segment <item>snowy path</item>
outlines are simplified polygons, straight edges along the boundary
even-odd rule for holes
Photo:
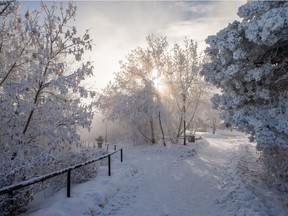
[[[124,163],[119,163],[119,156],[115,156],[112,162],[112,177],[107,177],[107,167],[101,167],[96,178],[88,182],[73,186],[72,191],[72,198],[66,198],[64,189],[49,199],[42,201],[43,205],[35,203],[31,206],[31,210],[23,215],[42,216],[85,216],[162,216],[192,216],[197,215],[213,216],[222,215],[281,216],[288,215],[288,209],[282,206],[274,192],[264,188],[257,176],[259,172],[259,166],[256,162],[257,156],[253,144],[249,144],[245,135],[235,132],[222,131],[222,134],[212,135],[205,135],[204,139],[188,146],[178,145],[172,145],[165,147],[158,145],[152,145],[134,147],[128,146],[124,148]]]
[[[191,161],[185,159],[176,161],[174,156],[168,155],[170,154],[158,156],[159,152],[153,154],[145,152],[144,155],[143,160],[139,161],[139,175],[136,180],[138,187],[133,186],[136,190],[134,191],[133,198],[128,198],[127,202],[128,206],[120,209],[115,215],[140,215],[178,215],[181,211],[181,215],[192,215],[195,213],[202,215],[208,215],[213,212],[213,208],[208,207],[214,204],[213,202],[217,197],[215,193],[217,190],[217,185],[213,183],[215,176],[197,169]],[[123,198],[128,195],[125,190],[123,194],[119,193],[111,202]],[[141,166],[142,162],[146,167]],[[149,166],[149,169],[144,169]]]
[[[212,192],[217,190],[217,185],[214,184],[214,180],[215,176],[206,177],[207,173],[198,170],[196,171],[195,165],[189,160],[185,159],[189,155],[178,155],[183,159],[180,159],[171,153],[175,151],[170,152],[165,149],[154,152],[152,149],[152,152],[148,150],[143,152],[143,157],[136,163],[139,167],[139,174],[132,186],[135,190],[133,193],[133,197],[127,197],[127,191],[120,192],[113,200],[111,200],[112,205],[120,199],[122,203],[124,198],[128,198],[125,208],[121,208],[116,213],[116,215],[140,215],[178,215],[180,211],[182,215],[193,215],[193,213],[204,215],[210,214],[213,212],[213,208],[206,208],[214,204],[211,196],[216,199],[216,194]],[[201,187],[198,186],[200,182]]]
[[[244,157],[246,146],[252,146],[243,143],[247,142],[246,137],[230,136],[211,136],[206,137],[207,141],[202,144],[198,144],[198,152],[195,157],[192,150],[193,144],[187,147],[171,146],[167,148],[151,147],[142,147],[139,153],[139,148],[131,149],[128,155],[136,155],[134,162],[138,170],[138,175],[131,181],[130,185],[124,188],[117,193],[115,197],[110,200],[103,210],[101,215],[138,216],[145,216],[149,215],[153,216],[170,215],[176,216],[207,215],[274,215],[275,211],[279,215],[287,215],[284,210],[272,208],[273,204],[268,207],[253,192],[248,190],[246,186],[237,174],[236,168]]]

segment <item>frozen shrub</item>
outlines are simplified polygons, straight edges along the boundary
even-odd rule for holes
[[[264,169],[266,170],[265,174],[264,179],[268,185],[275,188],[280,191],[283,192],[287,193],[288,191],[288,149],[284,149],[280,147],[276,146],[273,146],[273,147],[261,149],[260,154],[260,160],[263,165]]]
[[[107,161],[105,160],[101,160],[85,166],[84,167],[76,168],[78,169],[72,171],[71,174],[72,182],[77,183],[88,181],[88,180],[96,177],[99,166],[103,165],[104,161]],[[76,164],[84,162],[90,159],[93,159],[105,154],[106,152],[103,150],[102,149],[97,151],[91,151],[91,149],[85,149],[71,157],[72,161],[72,164]]]
[[[31,187],[27,187],[22,189],[14,191],[8,194],[2,195],[0,197],[0,215],[6,216],[10,216],[17,215],[26,211],[26,207],[29,202],[33,200],[33,192]],[[31,173],[29,171],[29,167],[21,166],[18,163],[18,168],[15,168],[11,167],[11,162],[9,165],[9,163],[1,166],[0,173],[0,188],[11,185],[26,180],[27,177],[31,176]],[[8,171],[9,170],[10,170],[8,175],[2,175]]]
[[[0,214],[3,216],[17,216],[27,210],[26,207],[27,206],[29,202],[33,200],[33,194],[31,186],[26,188],[15,191],[12,192],[8,194],[0,196]]]

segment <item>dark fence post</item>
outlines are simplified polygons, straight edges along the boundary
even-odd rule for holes
[[[108,155],[108,175],[111,176],[111,155]]]
[[[114,145],[114,151],[116,151],[116,145]]]
[[[68,170],[67,175],[67,197],[70,197],[71,181],[71,170]]]
[[[123,149],[121,148],[120,152],[121,158],[121,162],[123,162]]]

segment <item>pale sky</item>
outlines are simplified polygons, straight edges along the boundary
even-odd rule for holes
[[[100,1],[74,1],[78,7],[75,24],[79,32],[83,32],[88,28],[95,44],[92,52],[86,52],[94,66],[95,78],[91,79],[91,87],[98,89],[104,88],[109,81],[113,79],[113,73],[119,71],[119,60],[124,60],[129,51],[139,46],[146,46],[145,38],[152,33],[157,36],[166,36],[171,46],[176,42],[181,43],[185,37],[198,41],[200,50],[205,48],[205,40],[208,35],[215,34],[230,23],[239,18],[237,15],[238,7],[244,4],[247,1],[146,1]],[[21,3],[33,10],[40,2],[30,2],[24,1]]]

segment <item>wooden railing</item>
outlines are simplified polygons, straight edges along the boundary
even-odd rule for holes
[[[39,182],[42,182],[46,180],[62,174],[67,173],[67,197],[70,197],[71,193],[71,171],[95,162],[108,158],[108,175],[111,176],[111,156],[116,153],[120,151],[120,161],[123,162],[123,149],[121,148],[113,152],[94,159],[91,159],[87,161],[68,167],[48,174],[33,178],[29,180],[23,181],[19,183],[4,187],[0,189],[0,195],[6,194],[7,193],[11,193],[16,190],[35,184]]]

